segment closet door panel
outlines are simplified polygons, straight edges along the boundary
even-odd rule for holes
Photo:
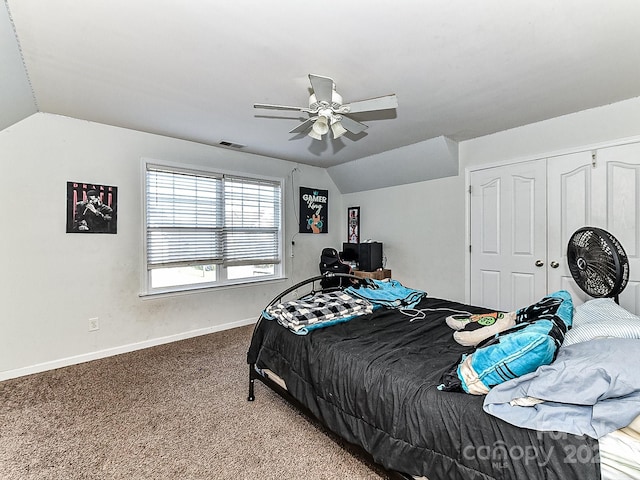
[[[569,238],[577,229],[587,225],[604,227],[606,216],[605,202],[603,200],[607,196],[602,194],[604,182],[605,168],[593,164],[592,152],[581,152],[548,159],[548,173],[548,250],[549,268],[547,269],[549,293],[557,290],[564,289],[570,292],[576,305],[590,298],[575,284],[568,268],[566,253]]]
[[[501,252],[500,232],[501,212],[500,204],[501,202],[501,178],[492,178],[487,183],[480,186],[479,198],[481,203],[479,213],[482,219],[481,230],[481,235],[480,252],[485,255],[499,255]]]
[[[640,208],[638,194],[638,187],[640,179],[640,165],[630,165],[612,161],[608,166],[608,181],[609,185],[608,206],[608,228],[622,244],[628,256],[633,259],[637,259],[640,245],[639,227],[640,223]]]
[[[630,280],[627,286],[620,296],[620,304],[633,313],[640,314],[640,143],[636,143],[601,149],[597,155],[598,161],[606,165],[607,211],[607,222],[604,228],[612,233],[621,243],[629,259],[630,273]]]
[[[471,303],[505,311],[509,311],[535,302],[546,293],[546,275],[543,270],[546,257],[546,162],[542,160],[471,172],[471,277]]]
[[[511,233],[512,255],[517,256],[530,256],[534,254],[535,248],[534,224],[535,214],[535,188],[536,182],[534,178],[529,178],[518,176],[512,176],[512,190],[514,210],[514,216],[511,228]]]
[[[620,305],[630,312],[640,315],[640,281],[630,281],[627,286],[623,292],[619,297]]]
[[[515,272],[511,274],[511,303],[512,307],[508,310],[513,310],[533,303],[531,299],[536,297],[536,280],[535,275]]]
[[[485,269],[480,272],[480,279],[478,297],[477,305],[486,306],[489,308],[499,308],[491,306],[495,305],[501,305],[501,300],[500,296],[501,290],[500,286],[501,284],[501,271]]]
[[[513,207],[513,218],[510,224],[510,254],[512,261],[512,269],[510,277],[508,310],[516,309],[534,302],[536,295],[536,275],[542,267],[537,267],[533,269],[537,260],[544,262],[544,252],[540,251],[538,257],[536,247],[540,244],[540,239],[536,237],[536,210],[544,210],[544,203],[538,201],[540,179],[528,172],[528,176],[514,175],[510,176],[511,184],[510,194]]]
[[[471,280],[471,295],[474,304],[494,308],[500,304],[502,260],[501,247],[501,210],[502,179],[499,172],[483,170],[475,174],[472,179],[472,189],[471,216],[474,220],[472,229]]]

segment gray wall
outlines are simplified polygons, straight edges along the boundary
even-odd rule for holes
[[[2,234],[0,239],[3,273],[0,279],[0,379],[23,374],[208,332],[254,322],[262,309],[275,295],[291,284],[318,272],[319,253],[324,246],[335,244],[343,235],[342,209],[339,193],[324,169],[302,166],[287,162],[54,115],[38,113],[0,132],[0,158],[3,173],[0,177],[0,203],[2,207]],[[142,271],[142,157],[286,178],[285,197],[287,280],[259,285],[218,289],[160,297],[139,297]],[[65,233],[66,181],[92,182],[118,186],[118,235],[82,235]],[[295,236],[294,254],[291,258],[291,240],[298,227],[293,207],[292,182],[295,189],[300,185],[329,190],[330,226],[328,235],[299,234]],[[88,318],[99,317],[100,331],[88,332]]]
[[[346,236],[346,207],[361,206],[361,236],[384,242],[384,252],[393,276],[407,286],[426,290],[430,295],[462,301],[467,298],[467,213],[466,176],[468,168],[546,156],[604,142],[640,135],[640,99],[633,99],[460,143],[460,173],[456,176],[370,191],[341,195],[325,170],[273,159],[47,114],[38,113],[0,132],[0,204],[2,208],[2,233],[0,241],[3,274],[0,278],[0,380],[160,343],[254,322],[264,305],[287,286],[316,273],[320,250],[326,246],[340,247]],[[222,169],[286,178],[286,258],[289,277],[286,281],[154,298],[139,298],[142,269],[142,230],[141,157],[211,166]],[[65,233],[65,189],[67,181],[84,181],[119,186],[118,234],[88,236]],[[330,234],[297,235],[297,221],[293,207],[299,185],[330,190]],[[100,318],[100,331],[88,332],[88,318]],[[292,238],[295,242],[294,257],[290,256]]]

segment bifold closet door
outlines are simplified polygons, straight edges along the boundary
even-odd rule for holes
[[[471,198],[470,204],[471,270],[470,300],[472,304],[505,311],[510,311],[535,302],[546,294],[546,159],[475,171],[470,173]]]
[[[621,243],[628,257],[630,266],[630,279],[627,286],[620,296],[620,304],[628,310],[640,316],[640,143],[626,145],[604,149],[598,151],[598,159],[607,163],[607,227],[611,232]]]
[[[567,258],[567,246],[570,237],[577,229],[586,226],[597,226],[605,229],[606,219],[606,166],[593,161],[591,152],[587,151],[550,158],[548,162],[548,248],[550,268],[548,270],[549,291],[566,290],[570,292],[575,303],[580,304],[589,298],[574,282],[568,267]]]
[[[591,298],[580,290],[573,280],[567,266],[566,251],[568,241],[573,232],[582,226],[593,226],[602,228],[610,232],[619,240],[628,256],[630,265],[630,281],[620,297],[620,303],[628,310],[640,315],[640,142],[550,158],[548,162],[548,253],[549,263],[548,276],[549,292],[564,288],[571,293],[576,305]]]

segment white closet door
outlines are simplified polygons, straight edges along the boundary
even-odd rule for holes
[[[611,232],[621,243],[629,259],[630,267],[630,280],[627,286],[619,298],[620,304],[628,310],[640,315],[640,143],[635,143],[599,150],[597,154],[598,161],[606,162],[607,204],[606,208],[607,222],[604,228]]]
[[[602,162],[593,161],[592,152],[581,152],[548,159],[548,257],[549,261],[548,276],[548,293],[563,289],[570,292],[575,304],[580,304],[589,298],[575,283],[568,268],[566,253],[569,238],[579,228],[586,226],[606,227],[606,165]]]
[[[573,280],[567,266],[566,251],[568,241],[573,232],[582,226],[593,226],[602,228],[612,233],[622,244],[630,260],[630,282],[620,297],[620,304],[632,312],[640,314],[640,143],[631,144],[600,149],[595,152],[584,152],[548,159],[548,255],[549,263],[548,276],[549,292],[566,288],[571,294],[576,305],[592,298],[582,292]]]
[[[505,311],[510,311],[535,302],[546,294],[546,274],[545,270],[546,256],[546,159],[476,171],[470,175],[471,195],[470,209],[471,226],[471,303]]]

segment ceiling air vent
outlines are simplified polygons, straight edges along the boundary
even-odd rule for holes
[[[230,148],[238,149],[246,147],[243,145],[223,140],[219,142],[219,145],[223,147]]]

